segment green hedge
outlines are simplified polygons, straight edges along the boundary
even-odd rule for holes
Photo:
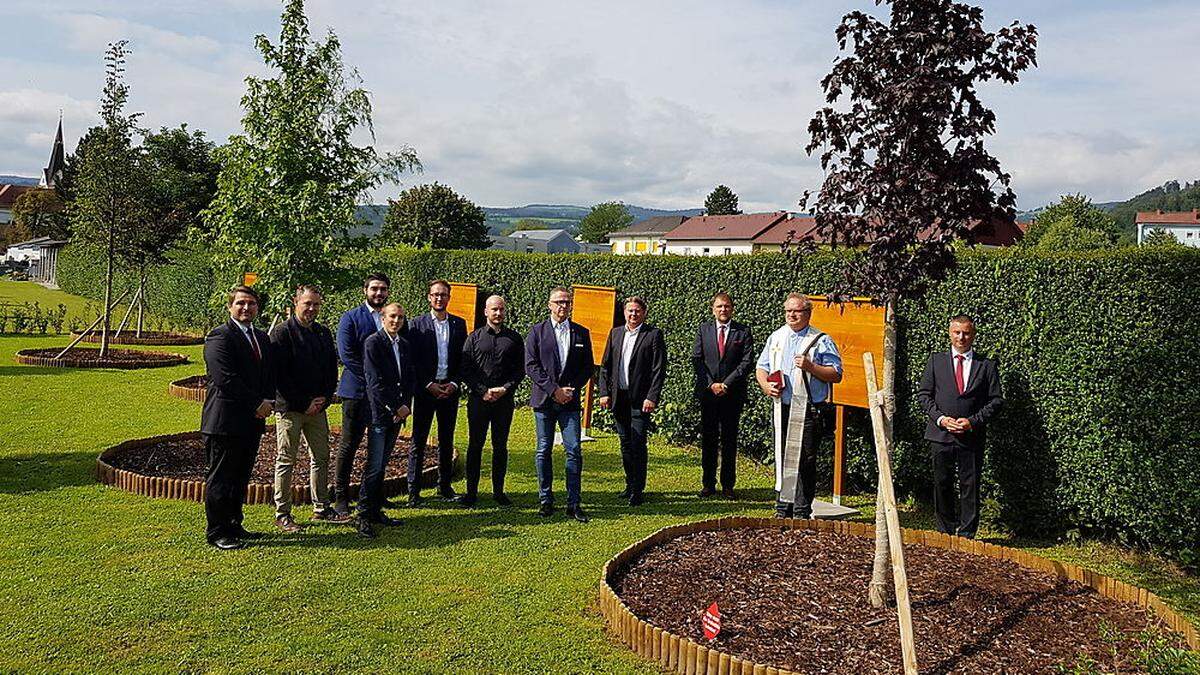
[[[1200,533],[1200,423],[1190,385],[1200,379],[1200,282],[1200,252],[1190,250],[1118,249],[1112,251],[1059,255],[1012,251],[963,253],[958,271],[920,300],[900,306],[896,477],[902,491],[924,497],[930,486],[929,464],[914,393],[929,352],[947,348],[946,319],[962,311],[978,318],[978,349],[998,359],[1007,404],[992,428],[985,477],[986,517],[1023,534],[1054,534],[1077,529],[1171,552],[1180,559],[1195,561]],[[359,281],[368,271],[384,271],[393,277],[394,296],[415,312],[426,307],[426,281],[436,277],[479,284],[481,296],[498,292],[508,297],[510,322],[521,332],[545,317],[548,288],[560,284],[616,285],[620,296],[639,294],[649,299],[649,321],[665,329],[669,354],[668,380],[656,420],[659,431],[679,441],[696,442],[699,414],[692,398],[689,356],[698,323],[709,318],[709,297],[719,289],[733,294],[739,318],[752,326],[757,346],[782,322],[782,299],[791,289],[820,294],[840,270],[841,258],[825,252],[791,260],[779,254],[707,258],[544,255],[519,253],[379,250],[351,255],[338,267],[344,281],[327,298],[328,317],[361,301]],[[870,487],[875,477],[865,415],[854,410],[849,416],[848,475],[851,486]],[[768,404],[763,396],[753,395],[743,420],[743,450],[763,458],[769,445]],[[155,275],[185,288],[199,288],[201,261]],[[207,295],[197,292],[187,304],[203,307]]]

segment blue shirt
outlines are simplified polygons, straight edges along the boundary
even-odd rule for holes
[[[793,331],[784,342],[784,349],[778,364],[784,376],[784,388],[780,398],[783,405],[790,405],[793,384],[791,378],[794,367],[794,357],[799,354],[802,345],[810,335],[821,332],[810,325],[800,331]],[[810,359],[819,365],[833,367],[841,375],[843,371],[842,360],[836,345],[827,334],[818,339],[809,353]],[[829,398],[831,385],[814,376],[809,376],[809,389],[812,403],[821,403]],[[755,366],[769,374],[772,370],[770,363],[770,350],[772,341],[769,337]]]

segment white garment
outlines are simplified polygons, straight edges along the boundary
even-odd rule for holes
[[[560,364],[560,374],[565,368],[571,339],[570,332],[569,320],[565,320],[560,323],[556,323],[551,319],[556,339]]]
[[[962,355],[964,357],[962,363],[964,392],[969,385],[974,353],[973,348]],[[958,352],[952,347],[951,352],[951,364],[952,368],[956,369]]]
[[[435,378],[442,381],[448,377],[448,367],[449,335],[450,331],[448,317],[444,320],[437,319],[436,315],[431,314],[433,317],[437,347],[438,363]]]
[[[621,349],[621,358],[620,367],[618,370],[618,389],[623,390],[628,390],[629,386],[629,370],[635,345],[642,326],[640,325],[635,329],[631,330],[626,327]]]
[[[376,327],[376,331],[382,330],[382,326],[381,311],[374,308],[364,301],[364,306],[366,306],[370,313]]]
[[[808,399],[807,387],[797,386],[793,392],[793,398],[788,421],[782,418],[782,398],[772,398],[773,416],[773,442],[775,454],[775,489],[783,500],[790,503],[793,497],[798,476],[799,449],[803,439],[803,421],[806,416]],[[785,324],[769,336],[764,349],[770,360],[770,372],[785,370],[790,373],[789,380],[794,383],[800,383],[807,375],[795,367],[794,363],[782,363],[788,341],[795,337],[795,331]],[[804,353],[822,334],[814,330],[808,334],[795,352]],[[784,424],[788,425],[788,445],[795,449],[791,453],[785,453],[785,448],[780,442],[780,432]]]
[[[399,335],[395,336],[389,336],[395,361],[397,366],[397,370],[401,377],[403,377],[403,369],[401,364],[401,360],[399,346]]]

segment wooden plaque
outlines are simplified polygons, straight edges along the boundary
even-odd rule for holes
[[[465,319],[468,334],[476,328],[477,302],[478,287],[474,284],[451,282],[451,294],[447,309],[449,313]]]
[[[593,350],[593,363],[598,366],[601,362],[609,332],[615,325],[616,289],[611,287],[585,286],[575,285],[573,289],[574,302],[572,320],[590,330]]]
[[[833,387],[832,403],[868,409],[866,378],[862,357],[864,352],[872,351],[878,363],[883,363],[885,308],[873,306],[868,300],[858,300],[842,304],[827,305],[825,296],[807,296],[813,301],[813,314],[810,322],[814,327],[830,335],[838,347],[843,363],[843,380]],[[877,374],[877,387],[882,388],[882,372]]]

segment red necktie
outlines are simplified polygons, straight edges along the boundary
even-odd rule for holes
[[[717,343],[718,347],[719,357],[723,359],[725,352],[725,336],[726,326],[720,326],[719,328],[718,339]]]
[[[257,362],[261,360],[261,352],[258,344],[252,332],[253,331],[247,331],[247,336],[249,337],[252,348],[252,351]]]
[[[963,372],[963,367],[964,355],[956,355],[955,377],[958,391],[960,395],[963,393],[965,388]]]

